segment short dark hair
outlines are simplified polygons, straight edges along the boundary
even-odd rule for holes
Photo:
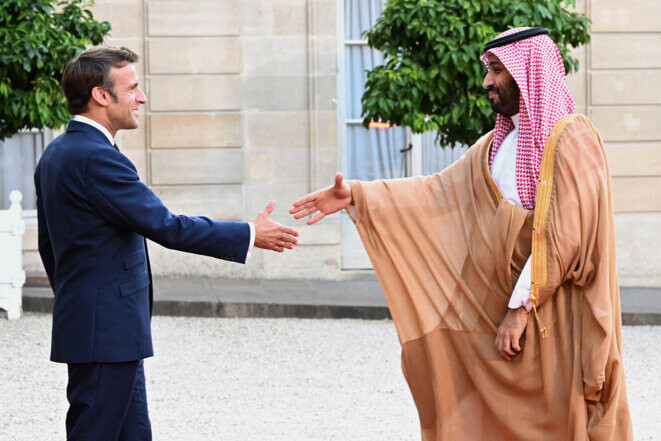
[[[98,86],[109,92],[112,97],[116,98],[113,80],[110,76],[111,67],[120,68],[129,63],[135,63],[139,60],[139,56],[128,48],[100,47],[94,47],[84,51],[68,62],[62,77],[62,88],[67,100],[67,107],[72,116],[87,111],[92,89]]]

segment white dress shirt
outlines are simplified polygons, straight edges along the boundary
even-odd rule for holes
[[[516,160],[518,141],[519,113],[511,117],[514,124],[514,129],[507,135],[496,153],[491,169],[491,173],[494,180],[498,186],[504,198],[512,204],[522,207],[516,184]],[[529,257],[513,290],[508,306],[513,309],[524,306],[528,312],[533,308],[530,299],[531,269],[531,258]]]
[[[92,126],[102,132],[106,137],[109,141],[111,145],[115,145],[114,139],[107,128],[93,119],[80,115],[75,115],[73,118],[74,121],[82,122]]]
[[[102,132],[113,146],[115,145],[115,141],[108,129],[101,124],[94,120],[90,118],[80,115],[75,115],[72,120],[88,124]],[[255,228],[253,222],[248,222],[250,230],[250,239],[249,246],[246,257],[246,263],[251,254],[254,246],[255,238]]]

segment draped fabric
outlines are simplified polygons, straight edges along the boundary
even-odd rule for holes
[[[501,195],[488,170],[493,131],[481,138],[460,160],[442,172],[431,176],[369,182],[351,181],[357,227],[383,289],[402,345],[402,367],[419,413],[423,441],[627,441],[633,439],[622,366],[619,293],[615,266],[612,200],[608,168],[603,144],[585,116],[572,116],[559,122],[549,137],[540,172],[548,181],[538,189],[536,210],[531,211],[510,204]],[[533,247],[533,278],[537,285],[539,318],[549,332],[543,339],[532,316],[523,335],[523,351],[511,361],[504,360],[494,346],[496,331],[505,314],[512,289]]]
[[[519,106],[520,122],[517,155],[517,186],[524,209],[535,209],[535,196],[540,166],[545,144],[551,130],[558,121],[574,112],[575,104],[565,80],[565,71],[562,57],[554,42],[546,35],[537,35],[486,51],[482,58],[486,66],[488,53],[495,55],[507,69],[514,79],[520,89],[520,101]],[[495,154],[506,136],[514,128],[510,117],[498,115],[494,131],[493,147],[491,151],[490,164],[494,160]],[[500,34],[498,38],[519,32],[528,28],[514,28]]]

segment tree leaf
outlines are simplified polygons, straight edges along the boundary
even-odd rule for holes
[[[388,0],[374,27],[366,32],[369,46],[384,53],[384,63],[367,72],[367,81],[362,101],[365,120],[386,120],[401,125],[407,120],[415,134],[432,129],[438,130],[438,139],[449,145],[473,143],[478,137],[493,127],[495,116],[482,84],[486,70],[480,58],[484,44],[503,30],[517,26],[544,26],[552,30],[552,37],[563,55],[566,71],[570,72],[577,68],[579,62],[569,56],[569,49],[589,42],[588,26],[589,20],[585,15],[567,10],[561,0],[428,0]],[[565,0],[566,5],[573,0]],[[536,14],[538,23],[534,23]]]
[[[63,93],[59,86],[62,70],[68,61],[89,45],[101,43],[110,30],[110,23],[96,21],[88,8],[93,2],[86,0],[6,0],[0,7],[0,76],[0,125],[0,138],[8,137],[23,129],[59,128],[70,118]]]

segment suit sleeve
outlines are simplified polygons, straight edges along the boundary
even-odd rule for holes
[[[51,287],[55,290],[54,279],[54,257],[52,245],[49,234],[46,218],[44,212],[43,202],[41,196],[39,175],[40,173],[38,167],[35,174],[35,180],[36,198],[38,222],[38,250]]]
[[[96,211],[108,222],[135,232],[168,248],[209,256],[236,262],[245,263],[250,240],[250,226],[245,222],[217,221],[205,217],[177,215],[171,213],[161,201],[146,185],[141,182],[134,166],[124,155],[115,150],[105,149],[93,153],[86,162],[84,170],[86,186],[90,202]]]

